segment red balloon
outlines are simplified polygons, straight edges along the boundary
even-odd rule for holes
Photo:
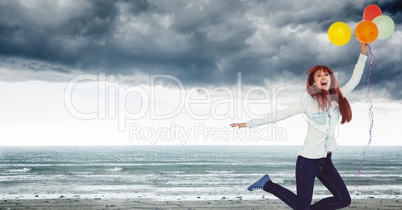
[[[356,38],[361,42],[366,44],[374,42],[377,39],[379,32],[377,27],[373,22],[369,21],[362,21],[356,26],[355,33]]]
[[[382,15],[382,11],[381,10],[379,6],[378,8],[378,6],[374,4],[369,4],[371,5],[368,5],[365,9],[363,13],[363,20],[366,20],[371,21],[378,16]]]

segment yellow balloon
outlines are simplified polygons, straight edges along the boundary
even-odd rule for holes
[[[331,43],[337,46],[341,46],[346,44],[350,41],[352,34],[350,27],[345,23],[343,22],[335,22],[329,27],[328,32],[328,37]]]

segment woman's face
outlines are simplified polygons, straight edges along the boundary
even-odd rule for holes
[[[325,71],[321,70],[319,70],[314,73],[314,84],[317,88],[326,90],[330,90],[329,89],[331,85],[331,78],[329,73]]]

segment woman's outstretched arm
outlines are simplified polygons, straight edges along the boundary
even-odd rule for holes
[[[270,123],[274,123],[280,121],[298,114],[302,113],[302,102],[305,101],[306,93],[304,93],[302,97],[297,101],[287,108],[280,110],[272,112],[273,113],[266,114],[258,118],[247,121],[248,122],[234,123],[230,124],[231,127],[237,127],[241,128],[246,127],[253,127]]]
[[[354,90],[355,88],[359,83],[361,79],[362,75],[364,71],[365,65],[367,59],[367,55],[368,45],[363,43],[360,43],[360,55],[356,64],[351,78],[341,89],[344,96],[346,96]]]

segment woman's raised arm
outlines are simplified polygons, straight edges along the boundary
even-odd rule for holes
[[[360,43],[360,55],[356,64],[351,78],[341,89],[344,96],[346,96],[353,91],[360,81],[364,70],[366,61],[367,59],[367,55],[368,45],[363,43]]]

